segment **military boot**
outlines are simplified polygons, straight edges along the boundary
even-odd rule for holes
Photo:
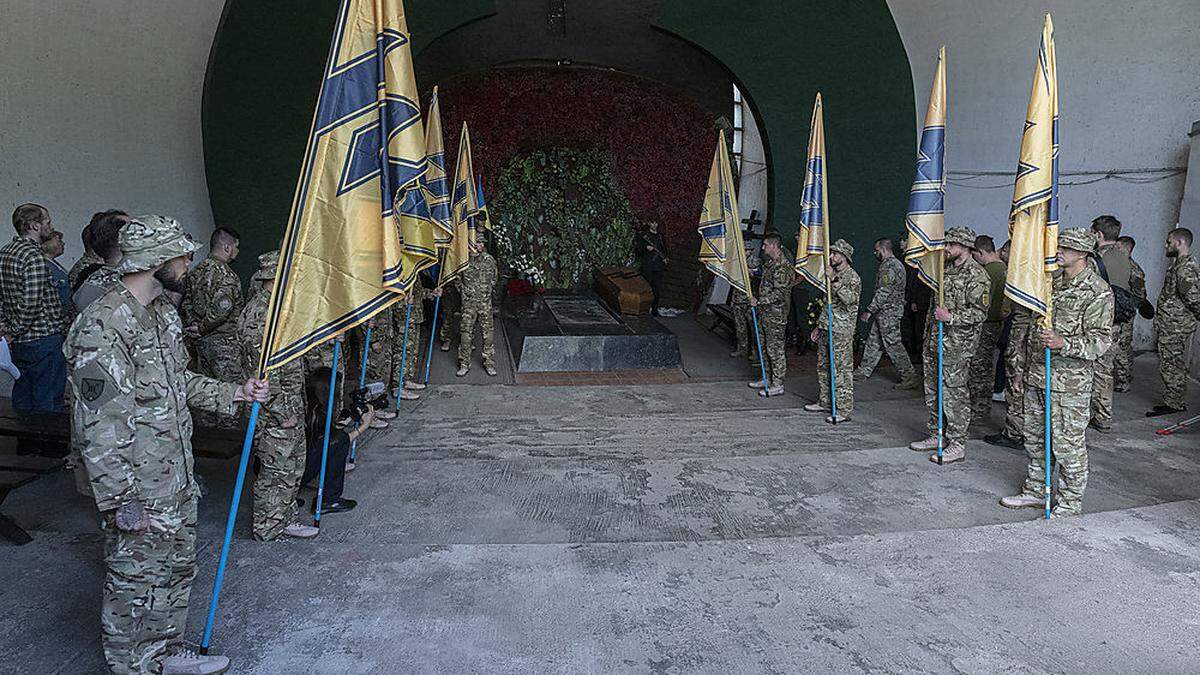
[[[965,460],[965,446],[960,442],[955,441],[944,447],[942,452],[941,463],[945,464]],[[939,460],[937,452],[932,452],[929,457],[930,461],[937,463]]]
[[[456,376],[460,377],[464,377],[469,371],[469,367],[465,365],[460,366],[456,372]]]
[[[825,413],[830,412],[830,409],[817,402],[805,404],[804,409],[805,411],[810,412]]]
[[[753,382],[748,383],[748,387],[759,389],[763,388],[767,385],[764,380],[758,380]]]
[[[1044,504],[1044,497],[1029,494],[1024,492],[1016,495],[1003,497],[1000,501],[1001,505],[1007,508],[1015,509],[1022,508],[1041,508]]]
[[[777,385],[772,387],[766,388],[759,391],[759,395],[764,397],[771,396],[777,396],[785,394],[785,389],[783,385]]]
[[[229,668],[230,662],[227,657],[211,655],[201,655],[189,649],[181,649],[164,658],[161,664],[161,675],[214,675],[226,672]]]
[[[908,444],[910,449],[916,451],[927,451],[936,449],[938,445],[938,438],[935,434],[925,439]]]

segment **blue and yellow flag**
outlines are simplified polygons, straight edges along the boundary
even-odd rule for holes
[[[453,230],[452,239],[445,250],[438,282],[439,287],[446,285],[459,276],[469,263],[470,247],[473,242],[473,220],[479,209],[479,202],[475,183],[469,133],[465,121],[461,133],[451,203],[451,222]]]
[[[750,277],[746,262],[746,256],[724,131],[722,131],[717,144],[700,217],[698,230],[701,236],[699,260],[713,274],[727,280],[734,289],[751,297]]]
[[[826,268],[829,258],[829,235],[825,140],[823,126],[823,107],[821,94],[817,92],[814,103],[801,203],[800,223],[797,235],[796,272],[823,292],[827,291],[826,282]]]
[[[401,189],[419,179],[426,168],[425,145],[404,8],[401,0],[342,0],[289,220],[283,236],[280,260],[267,318],[260,367],[262,373],[282,365],[372,317],[395,302],[407,276],[399,231],[392,218],[428,218],[428,209],[417,190],[400,196]],[[398,195],[401,211],[394,214]]]
[[[1046,14],[1026,119],[1010,215],[1009,231],[1011,244],[1005,293],[1011,300],[1048,319],[1051,310],[1052,274],[1057,268],[1059,117],[1056,60],[1051,16]]]
[[[905,223],[908,236],[904,251],[905,263],[916,269],[920,279],[941,297],[942,287],[944,240],[945,178],[946,86],[945,46],[939,49],[937,66],[926,113],[916,164],[916,173],[911,189]]]
[[[426,118],[425,136],[427,168],[421,180],[429,195],[429,211],[438,229],[436,238],[438,247],[443,248],[449,245],[453,235],[450,213],[449,183],[447,175],[442,126],[440,114],[439,91],[435,86]]]

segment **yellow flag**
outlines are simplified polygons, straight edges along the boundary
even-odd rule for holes
[[[1045,20],[1027,113],[1010,215],[1009,232],[1011,243],[1005,295],[1013,301],[1044,317],[1049,317],[1052,297],[1052,274],[1057,268],[1059,115],[1055,49],[1051,16],[1047,14]]]
[[[439,287],[447,284],[458,276],[469,265],[470,247],[474,240],[474,217],[478,210],[478,200],[474,175],[469,134],[465,121],[461,133],[451,203],[451,222],[453,229],[453,237],[445,251],[438,283]]]
[[[453,235],[450,213],[449,183],[446,168],[443,133],[441,120],[438,88],[434,87],[430,105],[426,118],[426,128],[425,132],[427,169],[422,178],[422,183],[427,189],[430,196],[429,211],[437,227],[436,238],[438,247],[443,248],[449,245]]]
[[[940,296],[943,272],[945,187],[946,81],[945,46],[939,49],[938,61],[921,136],[916,166],[916,173],[911,189],[905,222],[908,235],[904,253],[904,261],[917,270],[919,278]]]
[[[701,236],[699,260],[713,274],[725,279],[738,291],[752,297],[746,257],[725,137],[722,130],[717,144],[700,217],[698,230]]]
[[[827,292],[826,277],[826,268],[829,258],[829,235],[825,141],[823,126],[823,107],[821,95],[818,91],[815,98],[808,146],[806,167],[801,202],[800,225],[797,235],[796,272],[823,292]]]
[[[281,254],[264,333],[260,374],[282,365],[374,316],[395,302],[404,288],[405,271],[400,233],[393,218],[396,203],[414,210],[400,216],[427,217],[427,206],[419,199],[420,191],[408,190],[412,198],[396,199],[403,189],[418,180],[426,169],[425,146],[404,7],[401,0],[342,0],[290,215],[281,246]]]

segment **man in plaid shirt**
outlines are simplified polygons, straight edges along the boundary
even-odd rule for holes
[[[22,204],[13,213],[13,224],[17,236],[0,250],[0,334],[9,341],[14,364],[21,370],[21,376],[13,386],[12,401],[14,409],[20,413],[64,411],[65,359],[62,351],[66,324],[65,312],[41,245],[54,236],[54,229],[48,209],[36,204]]]

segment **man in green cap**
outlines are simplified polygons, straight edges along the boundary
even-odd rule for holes
[[[821,310],[816,327],[809,338],[818,345],[818,362],[817,366],[819,401],[805,405],[805,411],[831,413],[830,358],[835,366],[836,386],[837,420],[828,415],[826,421],[832,423],[849,422],[854,407],[853,384],[854,380],[853,367],[854,336],[862,286],[861,279],[850,263],[854,250],[848,242],[839,238],[830,247],[830,264],[826,270],[826,277],[829,281],[832,312],[832,327],[829,321],[829,312]],[[832,333],[833,353],[829,352],[830,332]]]
[[[164,290],[181,290],[194,244],[174,219],[151,215],[135,218],[122,228],[118,241],[124,257],[114,270],[122,276],[119,285],[87,307],[73,323],[63,351],[70,366],[73,436],[82,438],[81,457],[100,516],[105,542],[106,573],[101,612],[103,650],[113,673],[219,673],[229,666],[226,657],[198,655],[182,646],[190,590],[195,574],[195,529],[198,491],[193,473],[191,406],[232,415],[238,402],[267,401],[268,385],[254,378],[239,384],[221,382],[188,371],[182,324],[174,306],[163,296]]]
[[[1059,499],[1051,515],[1079,515],[1088,472],[1085,432],[1091,416],[1091,396],[1095,365],[1112,346],[1113,292],[1088,260],[1096,249],[1096,235],[1088,229],[1074,228],[1061,231],[1058,241],[1061,274],[1054,279],[1051,327],[1047,328],[1038,320],[1027,335],[1024,373],[1012,373],[1013,387],[1024,395],[1025,437],[1027,471],[1021,493],[1001,498],[1001,504],[1007,508],[1042,507],[1045,496],[1045,467],[1044,428],[1047,389],[1050,393],[1051,445],[1052,459],[1059,471],[1057,494]],[[1050,375],[1047,383],[1044,365],[1044,348],[1051,349]]]
[[[968,383],[970,363],[976,349],[982,324],[986,318],[991,301],[990,293],[991,283],[986,271],[971,255],[977,235],[970,227],[953,227],[945,233],[942,303],[927,315],[923,358],[926,402],[929,413],[927,425],[930,436],[909,446],[914,451],[936,450],[938,444],[938,321],[943,322],[943,369],[942,396],[944,416],[942,463],[956,462],[965,458],[965,440],[971,417],[970,397]],[[929,455],[930,461],[939,461],[935,451]]]
[[[459,319],[459,330],[458,369],[456,375],[462,377],[468,373],[471,364],[475,327],[479,326],[482,344],[482,362],[487,376],[497,376],[494,341],[493,296],[498,278],[498,267],[495,259],[486,250],[487,230],[480,229],[475,231],[468,265],[455,282],[459,289],[461,298],[461,313]]]
[[[795,271],[783,254],[780,235],[776,232],[769,232],[764,237],[762,247],[762,277],[757,297],[750,299],[751,306],[757,307],[762,331],[764,364],[767,376],[767,381],[759,380],[748,384],[752,388],[760,389],[760,396],[782,395],[785,391],[784,384],[786,373],[785,337],[788,311]]]
[[[296,500],[306,455],[306,442],[303,425],[305,376],[302,359],[295,359],[271,371],[272,390],[270,399],[262,407],[255,431],[254,447],[260,466],[253,485],[253,534],[255,539],[269,541],[281,537],[309,538],[318,535],[319,529],[298,522]],[[259,286],[237,319],[237,333],[242,349],[242,370],[247,373],[256,373],[258,369],[265,326],[279,258],[279,251],[272,251],[259,256],[259,268],[251,278],[251,283]]]
[[[917,385],[915,373],[909,356],[902,343],[900,322],[904,313],[904,302],[907,279],[907,272],[903,263],[895,256],[892,240],[886,237],[876,240],[873,252],[878,264],[874,294],[869,305],[859,318],[870,326],[868,337],[864,345],[861,362],[854,376],[868,380],[881,359],[882,352],[886,352],[901,379],[896,389],[915,389]]]

